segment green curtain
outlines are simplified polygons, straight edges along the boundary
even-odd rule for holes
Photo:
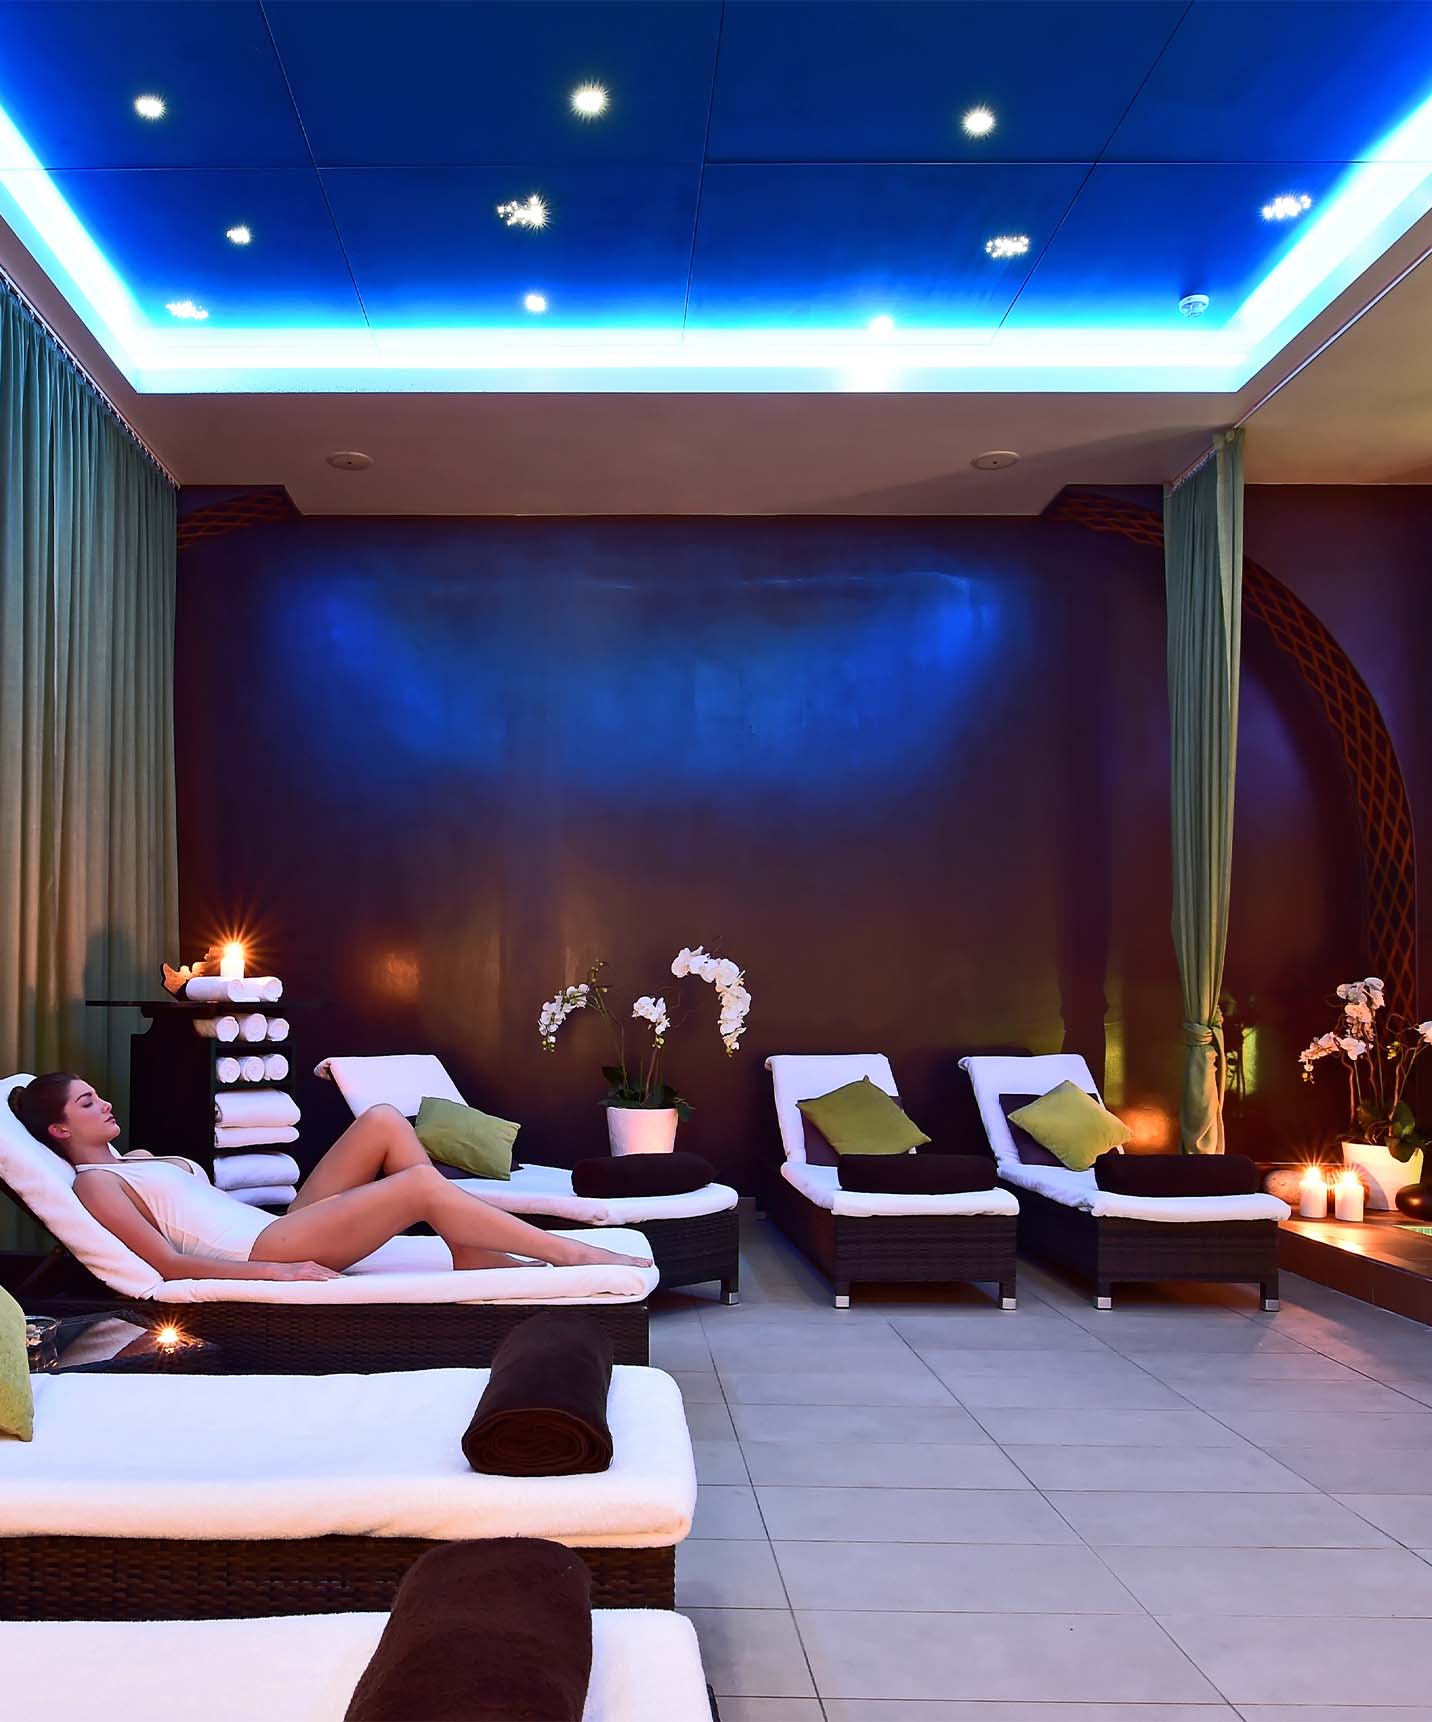
[[[1226,951],[1232,852],[1239,693],[1243,547],[1242,430],[1216,435],[1212,456],[1184,485],[1165,489],[1164,507],[1170,725],[1173,891],[1172,934],[1182,982],[1185,1058],[1180,1114],[1182,1149],[1188,1153],[1221,1153],[1224,1149],[1223,1105],[1227,1074],[1220,1000]]]
[[[138,1014],[86,1009],[85,997],[141,997],[154,993],[160,962],[178,946],[172,687],[173,683],[176,511],[173,488],[24,306],[0,284],[0,835],[0,1074],[74,1067],[95,1082],[125,1113],[129,1039]],[[36,1248],[43,1236],[0,1200],[0,1249]]]

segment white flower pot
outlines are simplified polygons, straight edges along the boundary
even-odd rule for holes
[[[617,1156],[635,1154],[673,1152],[678,1120],[675,1108],[662,1108],[606,1107],[611,1153]]]
[[[1390,1210],[1394,1208],[1397,1192],[1406,1186],[1421,1181],[1424,1154],[1420,1150],[1407,1162],[1396,1160],[1385,1146],[1366,1143],[1343,1142],[1344,1164],[1363,1174],[1368,1190],[1367,1206],[1372,1209]]]

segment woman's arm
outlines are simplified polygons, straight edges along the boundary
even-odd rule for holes
[[[278,1263],[244,1262],[184,1254],[176,1250],[152,1222],[140,1199],[120,1177],[94,1178],[84,1175],[76,1178],[74,1188],[82,1204],[101,1224],[166,1280],[200,1278],[283,1280],[313,1280],[341,1277],[315,1262]]]

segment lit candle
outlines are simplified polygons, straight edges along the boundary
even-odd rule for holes
[[[1325,1219],[1327,1215],[1328,1195],[1326,1176],[1321,1167],[1311,1165],[1305,1172],[1300,1184],[1300,1198],[1299,1209],[1300,1217],[1314,1219]]]
[[[226,944],[221,954],[220,967],[220,978],[226,980],[236,980],[243,979],[245,975],[245,955],[243,945],[235,942]]]
[[[1364,1187],[1356,1172],[1346,1171],[1338,1178],[1335,1185],[1335,1214],[1337,1220],[1359,1223],[1364,1220]]]

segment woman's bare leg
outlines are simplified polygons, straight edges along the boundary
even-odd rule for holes
[[[293,1212],[346,1191],[357,1189],[412,1167],[431,1164],[411,1124],[396,1108],[382,1103],[363,1112],[331,1146],[304,1181],[288,1212]]]
[[[251,1261],[316,1261],[332,1269],[345,1269],[415,1223],[427,1222],[450,1247],[455,1269],[512,1264],[506,1259],[494,1263],[493,1254],[531,1258],[559,1265],[650,1265],[648,1258],[626,1256],[534,1227],[516,1216],[494,1209],[446,1179],[425,1161],[423,1165],[400,1170],[378,1181],[296,1206],[263,1230],[250,1253]]]

